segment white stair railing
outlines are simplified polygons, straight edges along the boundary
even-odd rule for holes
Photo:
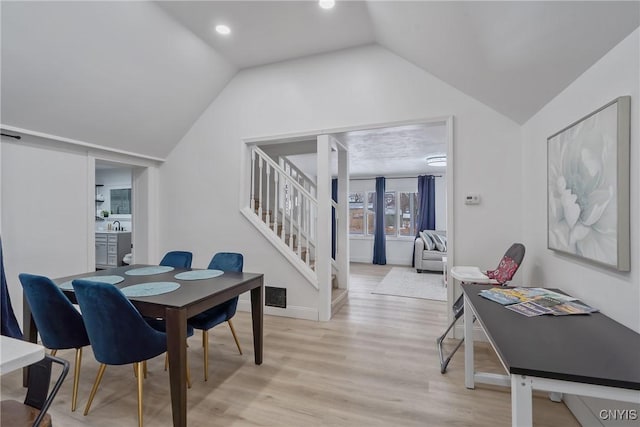
[[[253,147],[251,154],[252,164],[251,205],[254,212],[257,216],[289,249],[307,268],[314,269],[312,262],[312,251],[315,250],[317,199],[299,181],[299,176],[296,172],[293,176],[257,147]]]
[[[279,163],[286,173],[287,173],[299,183],[306,190],[311,194],[314,198],[317,197],[317,190],[316,183],[303,172],[293,163],[285,156],[281,156],[279,159]]]

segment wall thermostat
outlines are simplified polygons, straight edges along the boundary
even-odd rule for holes
[[[476,205],[480,204],[480,196],[477,194],[467,194],[465,197],[465,204],[468,205]]]

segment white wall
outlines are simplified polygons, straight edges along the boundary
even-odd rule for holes
[[[396,237],[386,236],[386,252],[387,264],[411,266],[413,258],[414,237]],[[373,236],[366,236],[350,235],[350,262],[372,263],[374,241]],[[437,176],[435,180],[436,214],[436,230],[446,230],[446,178],[443,173],[442,176]],[[386,191],[418,192],[416,179],[387,179],[385,186]],[[351,193],[356,192],[375,192],[375,180],[350,180],[349,188]]]
[[[522,129],[523,141],[523,211],[524,239],[527,249],[523,270],[525,283],[560,288],[597,308],[606,315],[640,333],[640,256],[639,239],[640,159],[639,138],[640,84],[640,30],[636,30],[582,75],[526,123]],[[614,99],[624,95],[631,95],[630,210],[631,272],[623,273],[593,265],[577,259],[559,254],[547,249],[546,154],[546,138]],[[600,410],[621,407],[617,403],[566,396],[565,401],[583,425],[611,425],[595,418]],[[622,344],[621,348],[609,351],[625,351]]]
[[[638,169],[640,165],[638,114],[639,109],[639,31],[637,30],[616,47],[548,104],[523,126],[523,188],[526,195],[523,199],[523,211],[524,237],[527,253],[523,267],[527,283],[559,287],[593,305],[612,318],[636,331],[640,331],[640,262],[638,226],[639,211],[638,200],[640,193]],[[631,271],[626,273],[596,266],[572,257],[564,256],[547,249],[547,196],[546,157],[547,137],[621,95],[631,95],[631,209]]]
[[[405,120],[454,116],[454,128],[456,171],[454,178],[457,262],[464,264],[494,265],[509,244],[520,238],[520,164],[514,160],[492,168],[496,158],[521,159],[519,127],[515,123],[379,46],[368,46],[245,70],[236,75],[175,148],[161,169],[160,247],[162,251],[182,248],[194,251],[194,266],[205,266],[214,252],[235,250],[245,253],[245,270],[264,272],[266,285],[287,286],[289,304],[314,310],[317,292],[282,258],[275,256],[271,246],[238,211],[240,192],[239,172],[242,138],[261,137]],[[483,204],[470,209],[463,205],[461,196],[469,190],[483,194]],[[479,251],[477,242],[486,242]]]
[[[29,145],[30,137],[25,137],[17,143],[2,142],[2,242],[4,251],[4,263],[11,300],[18,320],[22,324],[22,290],[17,274],[24,272],[52,277],[59,277],[85,272],[88,264],[88,234],[90,217],[87,206],[88,185],[87,178],[88,171],[86,155],[55,149],[37,148]]]

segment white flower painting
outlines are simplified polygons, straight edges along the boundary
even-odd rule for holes
[[[612,266],[618,266],[618,121],[618,104],[615,102],[602,109],[548,139],[548,248],[567,253]]]

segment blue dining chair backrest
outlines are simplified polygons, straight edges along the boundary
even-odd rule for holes
[[[207,330],[212,328],[217,325],[230,319],[235,315],[238,301],[238,297],[233,298],[189,319],[189,323],[197,329],[203,329]],[[239,253],[220,252],[215,254],[208,266],[209,269],[214,269],[231,272],[242,272],[243,266],[243,255]]]
[[[176,268],[191,268],[192,260],[192,253],[187,251],[170,251],[165,254],[159,265],[164,266],[170,266]]]
[[[102,363],[110,365],[120,365],[138,362],[152,358],[166,351],[166,334],[158,331],[148,325],[139,312],[120,290],[111,284],[95,282],[79,279],[72,282],[78,302],[82,310],[86,327],[96,360]]]
[[[225,252],[220,252],[215,254],[210,263],[207,269],[214,269],[231,272],[243,272],[243,255],[239,253]],[[227,320],[234,316],[237,307],[238,297],[236,297],[211,309],[212,310],[216,310],[216,308],[224,309],[225,315],[226,318],[221,321]]]
[[[225,271],[238,272],[242,272],[243,268],[243,255],[239,253],[223,252],[219,252],[214,255],[208,266],[208,269],[215,269]]]
[[[33,318],[40,334],[43,345],[50,349],[62,349],[79,348],[89,345],[89,339],[82,316],[54,282],[47,277],[23,273],[19,277],[27,301],[31,310]]]

